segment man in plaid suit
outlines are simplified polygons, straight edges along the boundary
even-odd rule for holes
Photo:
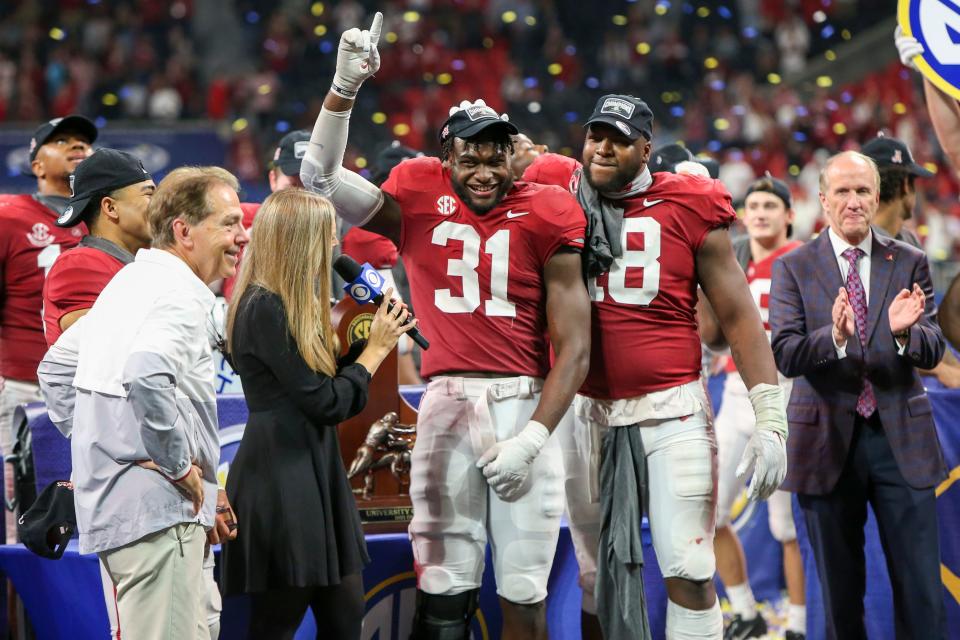
[[[879,177],[874,161],[858,152],[847,152],[831,157],[820,176],[820,198],[830,228],[813,241],[779,259],[773,268],[769,319],[775,360],[782,374],[796,378],[789,404],[788,474],[781,488],[798,494],[818,566],[829,638],[866,639],[863,599],[865,589],[864,528],[868,502],[875,512],[893,586],[897,637],[946,638],[939,566],[939,545],[934,487],[946,474],[929,402],[916,370],[936,367],[944,352],[944,340],[937,324],[932,285],[925,254],[909,245],[873,234],[869,226],[879,201]]]

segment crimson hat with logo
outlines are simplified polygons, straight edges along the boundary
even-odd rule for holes
[[[56,118],[42,124],[36,129],[30,141],[29,156],[31,162],[35,159],[40,147],[44,145],[57,131],[66,130],[75,131],[85,136],[91,145],[98,137],[98,130],[95,124],[84,116],[78,115],[69,115],[61,118]]]
[[[914,160],[908,146],[901,140],[880,134],[862,146],[861,152],[873,159],[880,168],[887,166],[896,166],[902,168],[911,174],[920,177],[931,177],[935,175],[933,172],[918,164]]]
[[[472,103],[461,103],[459,108],[451,109],[451,113],[441,128],[439,137],[441,144],[454,137],[465,139],[472,138],[484,130],[492,126],[502,127],[509,135],[514,135],[519,132],[518,128],[508,120],[506,114],[500,115],[492,108],[488,106],[480,99]]]
[[[19,538],[28,549],[45,558],[57,559],[62,556],[71,537],[76,529],[76,521],[73,485],[67,481],[55,481],[46,487],[40,494],[30,508],[19,517],[17,527]]]
[[[602,97],[598,100],[590,117],[584,125],[588,126],[594,123],[603,123],[614,127],[630,140],[635,141],[642,135],[649,141],[652,137],[653,112],[645,102],[633,96],[610,94]]]

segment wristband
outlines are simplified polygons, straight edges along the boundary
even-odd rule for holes
[[[761,383],[756,385],[747,392],[754,410],[757,428],[767,429],[776,432],[786,440],[788,432],[783,390],[780,386],[766,383]]]
[[[358,93],[358,90],[350,90],[340,86],[334,81],[331,85],[330,90],[332,92],[343,98],[352,100],[355,99]]]

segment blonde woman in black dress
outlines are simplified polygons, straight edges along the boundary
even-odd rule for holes
[[[225,594],[251,593],[250,638],[292,638],[309,605],[313,610],[320,638],[359,638],[364,608],[361,570],[369,560],[354,499],[340,455],[336,425],[360,412],[366,403],[369,380],[403,333],[416,324],[402,307],[390,312],[383,305],[377,310],[366,345],[338,363],[339,345],[330,320],[331,251],[336,242],[333,206],[324,198],[301,189],[286,189],[270,195],[258,211],[228,314],[228,342],[250,412],[244,436],[228,475],[227,492],[240,524],[237,539],[223,546]]]

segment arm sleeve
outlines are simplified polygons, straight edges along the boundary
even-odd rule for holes
[[[73,385],[78,359],[81,328],[85,319],[81,318],[62,334],[55,344],[50,347],[41,361],[37,371],[40,390],[50,418],[59,431],[67,438],[71,436],[76,396],[76,391]]]
[[[238,345],[241,350],[249,353],[265,365],[277,379],[292,402],[316,425],[335,425],[359,413],[366,404],[370,375],[362,365],[350,364],[343,367],[332,377],[311,370],[301,356],[288,330],[286,315],[279,298],[272,294],[255,295],[240,311],[237,320],[238,342],[249,341],[249,348]]]
[[[206,336],[201,313],[195,301],[183,296],[166,295],[159,298],[139,331],[124,368],[122,380],[128,399],[140,426],[140,434],[148,455],[167,476],[177,481],[189,473],[191,460],[187,428],[183,423],[177,404],[176,387],[183,374],[183,366],[193,361],[192,353],[198,336]]]

